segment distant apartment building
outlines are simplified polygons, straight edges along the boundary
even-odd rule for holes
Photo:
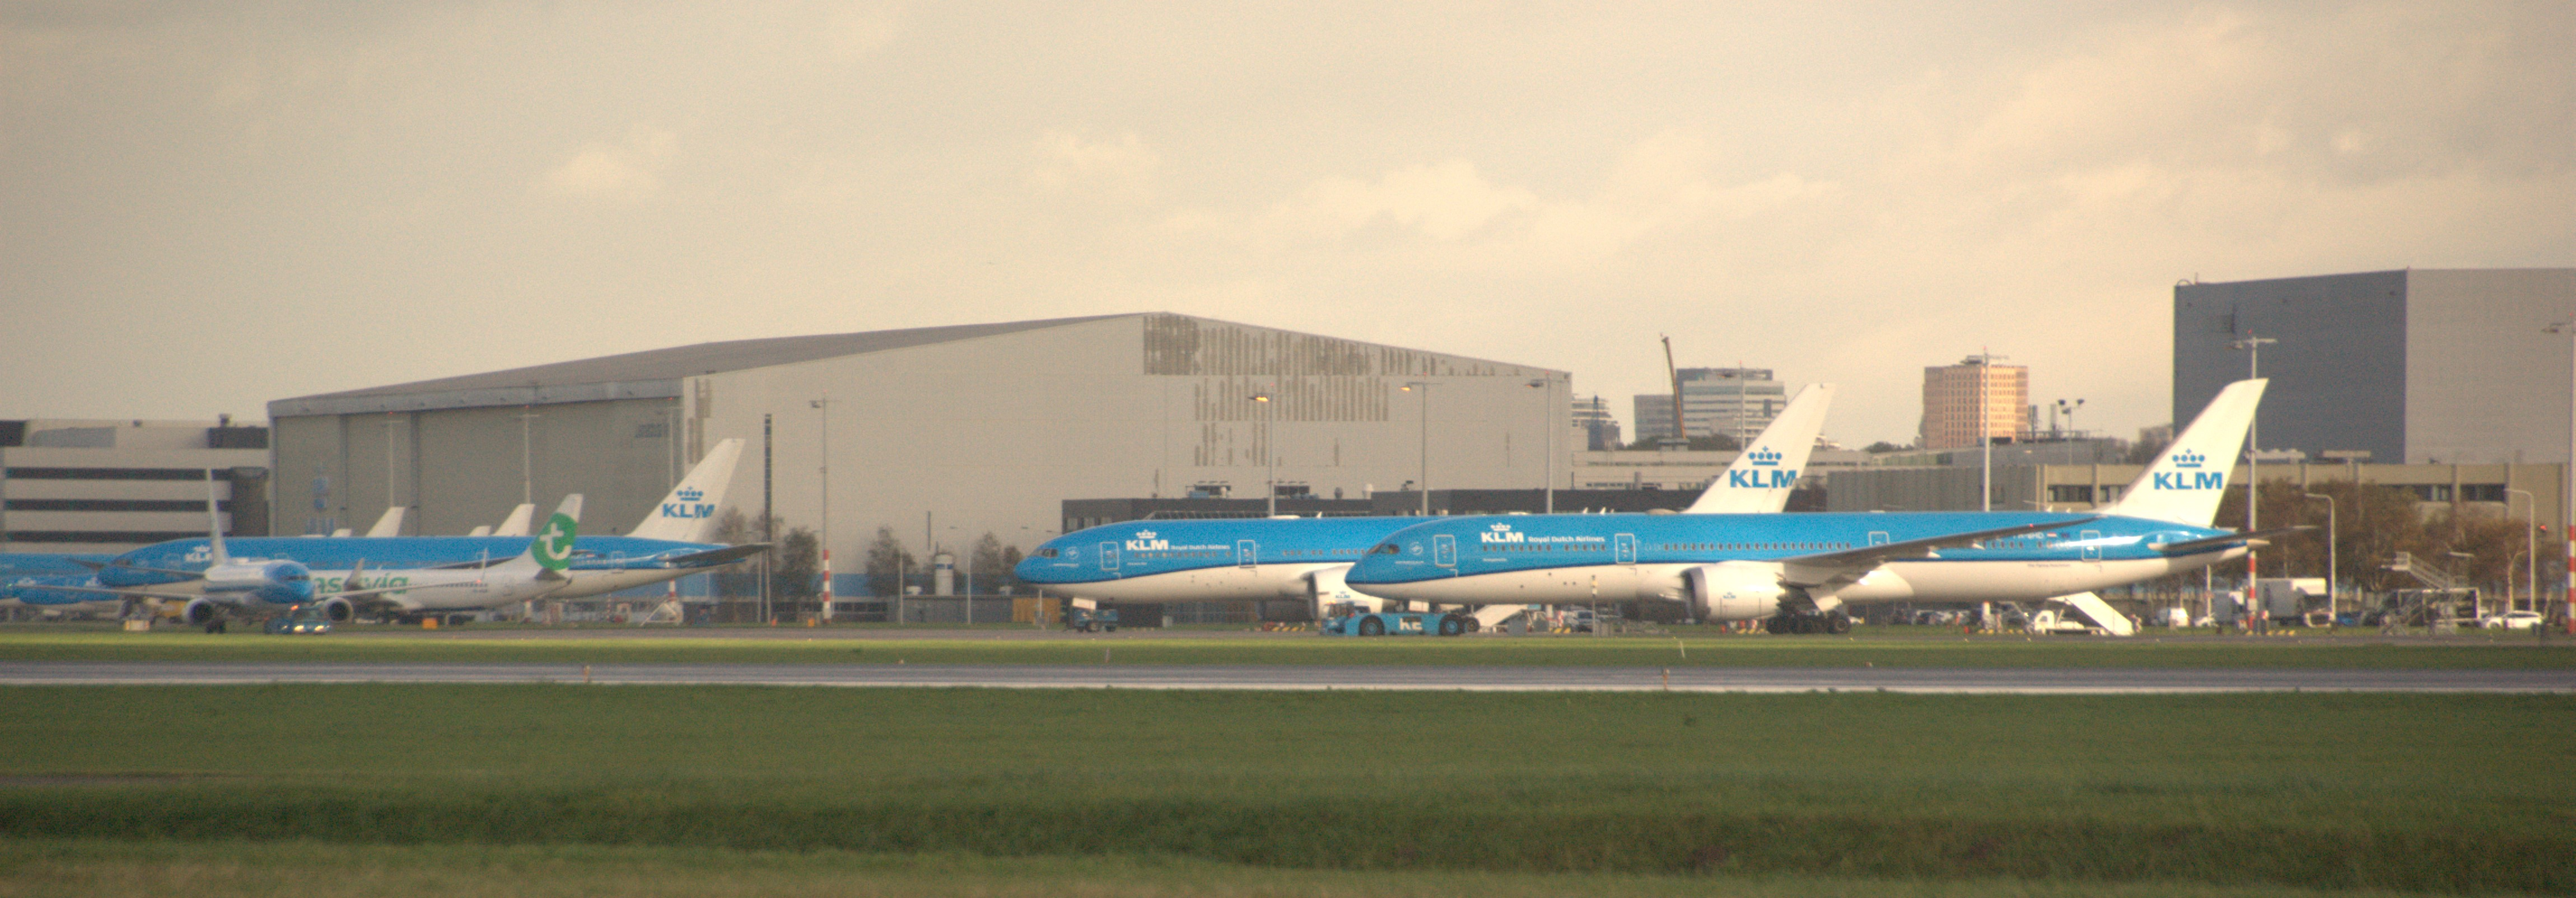
[[[206,536],[208,525],[207,503],[211,494],[227,534],[264,535],[268,534],[268,428],[211,421],[31,419],[0,421],[0,551],[50,553],[117,553],[171,539]]]
[[[1622,448],[1622,425],[1613,417],[1607,402],[1601,396],[1576,397],[1572,402],[1572,426],[1581,438],[1580,444],[1585,451],[1601,451]]]
[[[1680,382],[1683,424],[1690,438],[1721,436],[1740,441],[1759,433],[1774,420],[1787,403],[1786,387],[1774,379],[1772,369],[1728,368],[1684,368],[1676,372]],[[1672,394],[1641,394],[1633,397],[1636,433],[1639,440],[1675,437]]]
[[[1998,442],[2020,442],[2028,439],[2031,428],[2028,371],[2026,366],[1994,364],[1983,356],[1970,356],[1957,365],[1924,368],[1923,409],[1918,448],[1929,450],[1979,446],[1981,437],[1989,437]]]

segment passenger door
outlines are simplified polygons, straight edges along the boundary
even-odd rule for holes
[[[1248,569],[1254,568],[1258,561],[1257,541],[1246,539],[1237,541],[1236,548],[1237,567]]]
[[[1100,570],[1107,572],[1116,572],[1120,569],[1119,546],[1117,542],[1103,542],[1099,544]]]
[[[1456,564],[1457,549],[1454,534],[1434,534],[1433,562],[1437,567],[1454,568]]]
[[[1633,565],[1637,563],[1638,557],[1637,538],[1632,534],[1620,533],[1613,536],[1614,563],[1625,565]]]

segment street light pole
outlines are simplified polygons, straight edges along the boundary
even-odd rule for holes
[[[2526,499],[2526,583],[2530,596],[2530,611],[2539,612],[2540,596],[2536,580],[2536,494],[2530,491],[2508,488],[2508,516],[2510,511],[2510,495],[2521,494]],[[2510,600],[2507,610],[2511,610]]]
[[[1981,511],[1990,512],[1992,495],[1991,484],[1991,388],[1992,362],[2009,357],[1994,355],[1981,346],[1981,352],[1971,358],[1978,362],[1979,396],[1977,416],[1979,423],[1981,458]]]
[[[2336,620],[2338,575],[2337,514],[2336,502],[2331,495],[2312,493],[2303,493],[2307,498],[2326,500],[2329,506],[2329,567],[2328,571],[2329,591],[2329,627]]]
[[[1529,387],[1541,389],[1543,397],[1542,427],[1546,430],[1545,448],[1546,456],[1543,465],[1544,489],[1544,513],[1553,514],[1553,465],[1556,441],[1556,430],[1553,423],[1555,395],[1552,377],[1528,380]]]
[[[818,409],[819,439],[821,458],[819,469],[821,509],[820,520],[819,549],[822,580],[820,594],[820,619],[828,623],[832,618],[834,597],[832,579],[830,531],[829,454],[829,399],[827,393],[824,397],[809,401],[810,407]]]
[[[2258,531],[2259,481],[2259,414],[2249,424],[2247,447],[2248,484],[2246,533]],[[2249,329],[2245,338],[2231,342],[2229,347],[2249,351],[2249,380],[2259,378],[2259,354],[2261,346],[2277,343],[2276,339],[2259,337]],[[2257,551],[2249,541],[2248,546],[2246,591],[2251,595],[2258,577]]]
[[[1420,472],[1417,486],[1420,491],[1420,514],[1427,518],[1430,513],[1428,469],[1428,390],[1435,384],[1425,381],[1409,381],[1400,388],[1409,392],[1418,392],[1421,396],[1420,418],[1421,428]],[[2576,591],[2571,591],[2571,595],[2576,595]]]
[[[2561,470],[2562,488],[2567,504],[2562,505],[2562,519],[2566,519],[2571,510],[2576,510],[2576,340],[2571,340],[2571,398],[2569,444],[2569,458]],[[2567,544],[2566,608],[2568,633],[2576,634],[2576,534],[2561,533]],[[2576,336],[2576,321],[2553,323],[2544,330],[2549,333]]]
[[[1276,477],[1275,406],[1271,392],[1265,391],[1251,396],[1253,401],[1260,404],[1265,411],[1264,454],[1267,467],[1266,516],[1273,517],[1277,516],[1276,502],[1278,485]]]

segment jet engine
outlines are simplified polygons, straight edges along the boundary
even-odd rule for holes
[[[1689,568],[1684,573],[1692,612],[1703,622],[1718,622],[1767,619],[1778,613],[1787,591],[1779,581],[1781,574],[1780,565],[1760,562],[1732,561]]]
[[[332,623],[348,623],[354,616],[354,605],[346,597],[335,597],[323,601],[319,607],[322,612]]]
[[[216,603],[204,598],[197,598],[189,601],[182,609],[179,619],[190,625],[202,625],[212,622],[221,615],[221,607]]]

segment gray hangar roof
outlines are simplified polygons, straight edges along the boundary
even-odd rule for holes
[[[710,342],[401,384],[275,400],[268,407],[270,417],[371,413],[678,396],[683,377],[767,367],[1051,328],[1132,315],[1106,315],[1028,321]]]

